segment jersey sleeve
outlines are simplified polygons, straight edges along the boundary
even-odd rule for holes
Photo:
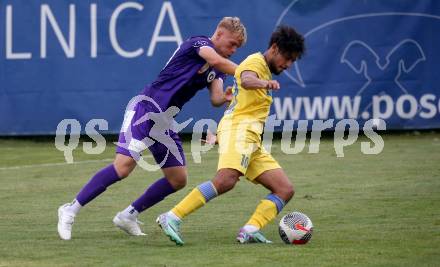
[[[220,72],[216,70],[216,78],[214,79],[222,79],[224,81],[226,80],[227,76],[225,73]]]

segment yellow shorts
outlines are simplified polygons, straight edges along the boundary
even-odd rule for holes
[[[252,181],[265,171],[275,169],[281,168],[277,161],[265,150],[261,143],[260,135],[251,131],[246,131],[228,130],[226,131],[222,131],[217,134],[219,145],[219,155],[218,170],[226,168],[236,169],[245,175],[248,179]]]

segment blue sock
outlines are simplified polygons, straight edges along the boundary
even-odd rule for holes
[[[207,202],[208,202],[212,199],[218,196],[218,194],[215,188],[215,187],[211,181],[207,181],[201,184],[197,187],[204,197],[206,201]]]
[[[275,203],[275,204],[277,208],[277,211],[279,214],[284,207],[286,203],[285,202],[285,201],[278,196],[274,194],[268,194],[265,199],[269,200]]]

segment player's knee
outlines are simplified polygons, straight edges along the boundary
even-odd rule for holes
[[[290,183],[282,185],[278,189],[277,187],[277,192],[273,192],[275,193],[279,196],[286,202],[287,202],[293,197],[295,193],[293,185]]]
[[[236,182],[230,181],[229,181],[226,179],[220,179],[218,180],[214,180],[213,183],[219,195],[226,192],[230,190],[234,187]]]
[[[134,169],[134,165],[133,167],[132,164],[125,162],[121,162],[115,161],[114,164],[115,169],[117,174],[120,179],[126,178],[132,171]]]
[[[187,185],[187,176],[183,176],[185,177],[181,177],[178,181],[176,190],[179,190],[183,188]]]
[[[294,195],[295,193],[294,188],[292,184],[289,184],[286,188],[286,193],[287,201],[291,199]]]
[[[168,180],[175,190],[179,190],[185,187],[187,183],[187,174],[185,173],[181,173],[183,174],[175,175],[172,177],[167,177]]]
[[[133,170],[136,166],[136,164],[135,160],[130,157],[124,155],[118,154],[117,155],[113,163],[114,167],[119,178],[122,179],[128,176]]]
[[[238,177],[235,175],[228,175],[226,176],[216,176],[213,181],[213,183],[218,193],[218,194],[222,194],[232,189],[238,181]]]

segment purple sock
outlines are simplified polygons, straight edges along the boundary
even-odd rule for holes
[[[96,197],[106,190],[107,187],[111,185],[120,180],[115,169],[113,164],[111,164],[106,167],[102,169],[93,176],[89,181],[81,190],[78,194],[76,198],[79,203],[83,206],[90,202]]]
[[[167,196],[175,192],[176,191],[165,177],[163,177],[154,183],[135,201],[132,204],[136,211],[141,212],[161,201]]]

